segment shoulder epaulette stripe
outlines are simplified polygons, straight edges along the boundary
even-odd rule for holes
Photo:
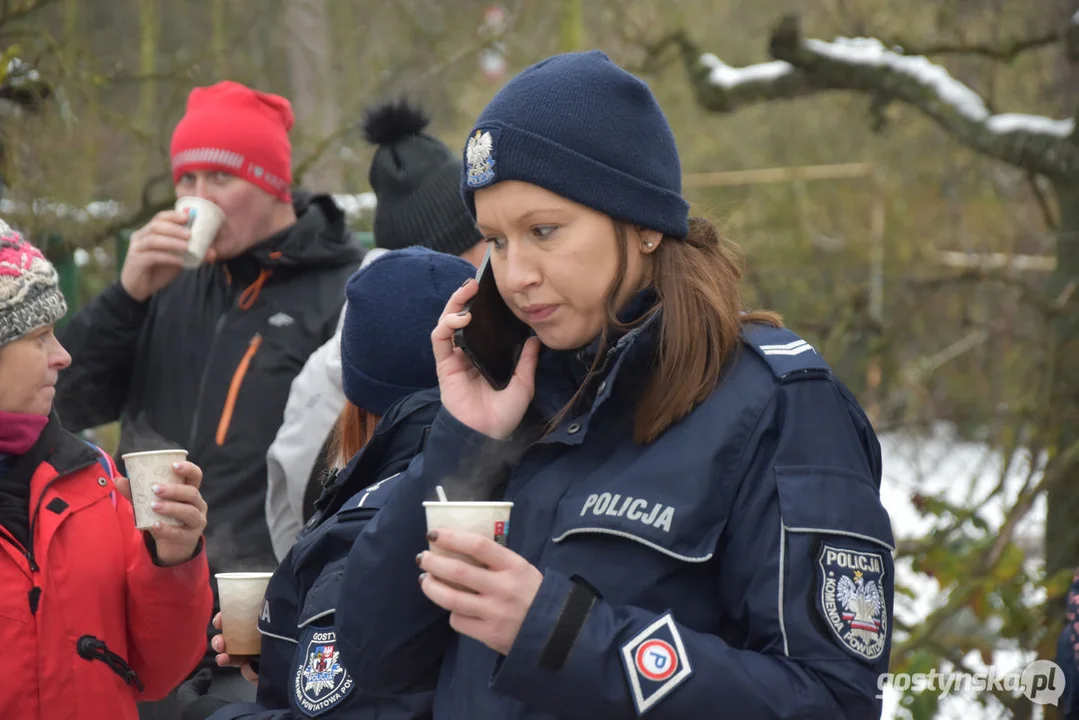
[[[764,355],[785,355],[794,356],[814,349],[804,340],[798,340],[791,343],[783,345],[763,345],[759,346]]]

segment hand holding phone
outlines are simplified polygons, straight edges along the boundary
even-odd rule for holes
[[[512,312],[499,293],[490,263],[491,251],[489,247],[476,276],[478,287],[475,295],[464,307],[472,316],[469,324],[455,332],[454,342],[466,355],[492,387],[497,390],[504,390],[512,378],[526,342],[533,333],[532,329]]]
[[[509,437],[520,423],[535,393],[535,373],[540,347],[539,338],[532,336],[528,325],[518,320],[502,302],[486,266],[478,274],[480,282],[471,279],[451,295],[431,336],[443,408],[462,424],[489,437],[504,439]],[[480,293],[483,286],[494,292],[499,303],[493,303],[494,298],[481,299]],[[508,313],[514,322],[509,322],[503,312]]]

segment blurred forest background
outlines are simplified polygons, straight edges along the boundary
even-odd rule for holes
[[[1079,0],[508,0],[503,4],[474,0],[0,0],[0,127],[3,215],[65,264],[68,300],[84,301],[117,276],[118,237],[173,201],[166,149],[190,88],[228,78],[288,96],[298,119],[292,135],[297,181],[308,189],[344,195],[357,229],[369,227],[368,148],[357,129],[365,105],[404,94],[422,103],[434,118],[430,130],[456,149],[487,100],[517,71],[556,51],[598,48],[650,83],[675,129],[694,213],[714,218],[746,253],[748,305],[776,309],[825,356],[865,405],[881,434],[919,442],[973,443],[989,452],[992,483],[975,483],[975,468],[905,494],[920,522],[914,534],[893,514],[905,574],[898,590],[915,600],[930,587],[934,598],[917,616],[897,616],[893,672],[990,665],[1004,650],[1052,659],[1065,588],[1079,559],[1079,183],[1079,143],[1073,127],[1079,100]],[[979,94],[988,112],[1040,115],[1054,122],[1019,119],[1010,133],[958,111],[944,87],[953,78]],[[876,36],[883,43],[879,62],[842,62],[804,38],[832,39]],[[978,717],[1028,717],[1043,710],[1008,692],[982,694]],[[906,692],[896,713],[906,718],[940,717],[935,694]],[[921,83],[888,69],[896,58],[925,55]]]

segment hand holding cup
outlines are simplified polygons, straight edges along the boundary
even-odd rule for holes
[[[210,644],[212,648],[217,654],[215,658],[216,664],[221,667],[238,667],[243,677],[254,685],[258,685],[258,674],[255,670],[252,663],[257,659],[258,655],[230,655],[226,651],[223,633],[212,636]],[[212,623],[216,629],[221,630],[222,626],[222,615],[219,611],[214,617]]]
[[[163,450],[123,454],[129,478],[116,478],[115,483],[118,491],[132,502],[137,529],[149,531],[154,539],[157,558],[161,565],[170,566],[188,561],[194,554],[206,525],[207,506],[199,491],[203,473],[198,466],[185,460],[186,450]]]
[[[212,262],[216,261],[216,252],[210,247],[224,217],[223,213],[210,202],[199,198],[180,198],[173,209],[161,211],[147,224],[132,234],[120,279],[121,286],[136,301],[143,302],[172,282],[184,268],[196,267],[202,261]]]

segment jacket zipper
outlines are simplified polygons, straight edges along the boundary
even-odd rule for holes
[[[254,355],[257,353],[262,341],[262,336],[256,333],[252,338],[244,355],[241,359],[234,373],[219,422],[215,439],[218,446],[223,446],[231,423],[239,391]]]
[[[27,559],[31,572],[35,575],[41,570],[35,559],[33,548],[34,533],[43,500],[48,490],[57,480],[91,466],[92,462],[83,466],[70,470],[61,475],[60,474],[48,481],[42,490],[33,513],[29,519],[29,541],[27,547],[23,547],[7,532],[0,530],[0,538],[4,539],[14,547]],[[34,577],[34,584],[28,594],[29,605],[32,614],[36,614],[42,591],[41,587],[36,585],[36,577]]]
[[[226,323],[228,311],[220,316],[215,326],[213,337],[207,359],[207,365],[203,372],[199,386],[195,409],[193,416],[188,444],[188,448],[194,448],[198,437],[199,423],[207,381],[210,374],[213,351],[217,346],[217,340]]]
[[[12,536],[2,529],[0,529],[0,538],[6,541],[27,559],[30,568],[32,572],[37,572],[39,569],[31,552],[25,548]]]

